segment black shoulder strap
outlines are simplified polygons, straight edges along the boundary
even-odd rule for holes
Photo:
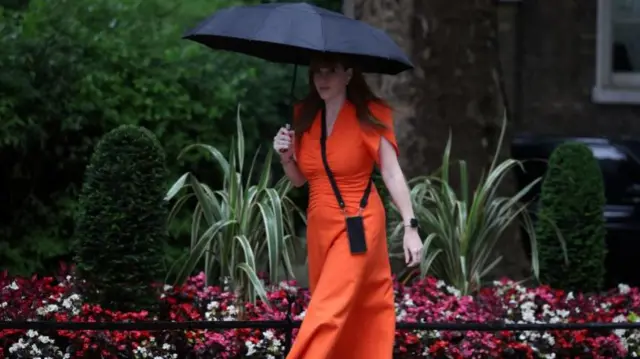
[[[326,129],[326,110],[323,104],[321,112],[321,153],[324,166],[331,185],[336,198],[341,209],[344,211],[346,206],[340,192],[332,172],[329,166],[326,151],[327,130]],[[375,165],[373,171],[369,179],[368,184],[365,190],[362,198],[360,202],[360,208],[364,209],[368,203],[368,201],[372,187],[373,181],[373,174],[375,170]]]

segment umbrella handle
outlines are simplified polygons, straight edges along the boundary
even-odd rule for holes
[[[284,149],[280,149],[279,151],[280,153],[284,153],[288,150]],[[290,130],[290,124],[287,123],[285,127],[288,130]]]

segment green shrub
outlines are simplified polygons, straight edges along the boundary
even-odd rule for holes
[[[90,301],[102,304],[106,308],[128,310],[145,308],[157,301],[152,282],[162,280],[164,273],[162,260],[167,238],[166,223],[168,216],[168,204],[163,200],[167,175],[164,151],[153,134],[144,128],[128,125],[123,125],[105,135],[98,144],[87,169],[79,205],[75,244],[77,271],[80,278],[87,281],[83,291]]]
[[[580,143],[565,143],[556,148],[549,159],[548,168],[542,185],[541,198],[536,229],[539,246],[539,253],[541,280],[553,287],[570,290],[596,291],[602,287],[605,271],[604,263],[606,254],[605,233],[603,211],[605,200],[603,178],[597,161],[588,147]],[[557,239],[559,231],[566,243],[568,265],[563,257]]]

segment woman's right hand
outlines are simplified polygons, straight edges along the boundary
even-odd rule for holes
[[[294,149],[295,132],[284,127],[281,127],[278,132],[274,138],[273,147],[280,156],[282,160],[290,159],[292,157]]]

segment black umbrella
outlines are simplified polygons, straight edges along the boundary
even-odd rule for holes
[[[411,62],[395,42],[384,32],[365,23],[328,10],[305,3],[271,3],[259,5],[231,7],[218,11],[185,34],[184,38],[198,42],[211,48],[242,53],[274,62],[301,65],[308,65],[313,54],[317,52],[347,55],[357,63],[363,72],[394,74],[413,68]]]

